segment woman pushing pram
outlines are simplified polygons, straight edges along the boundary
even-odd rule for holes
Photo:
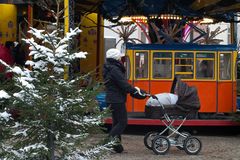
[[[187,154],[194,155],[198,154],[201,151],[202,145],[201,141],[197,138],[192,136],[188,133],[184,132],[180,132],[178,131],[181,127],[187,118],[191,113],[196,114],[200,108],[200,103],[196,88],[193,86],[189,86],[184,82],[177,78],[175,78],[171,89],[171,93],[162,93],[151,96],[148,100],[146,104],[145,112],[149,117],[160,118],[162,122],[166,127],[163,131],[159,133],[155,132],[150,132],[144,136],[144,143],[147,148],[153,150],[157,154],[165,154],[170,150],[170,146],[174,146],[181,150],[184,150]],[[174,124],[176,118],[179,118],[179,116],[184,117],[181,122],[178,126]],[[163,134],[168,131],[170,131],[167,136],[163,136]]]

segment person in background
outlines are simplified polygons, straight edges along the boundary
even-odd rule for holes
[[[13,52],[14,58],[15,56],[15,61],[16,65],[23,67],[25,66],[26,58],[25,46],[21,43],[19,43],[15,46],[17,47],[14,47]]]
[[[200,74],[201,76],[199,77],[207,77],[208,76],[207,73],[208,65],[207,61],[202,61],[200,64]]]
[[[110,108],[112,112],[112,119],[113,121],[112,128],[109,134],[110,138],[118,141],[118,143],[113,146],[113,148],[117,153],[121,153],[124,150],[122,145],[121,144],[121,135],[125,129],[127,125],[127,117],[126,104],[125,106],[127,95],[128,93],[133,94],[138,94],[143,95],[147,92],[144,91],[139,89],[139,88],[131,86],[128,82],[125,76],[125,72],[126,72],[125,68],[121,61],[121,58],[125,55],[120,53],[119,49],[111,48],[113,49],[109,49],[106,53],[106,62],[104,65],[103,72],[104,82],[106,89],[106,102]],[[145,98],[144,96],[142,97]]]
[[[213,78],[213,68],[211,66],[210,62],[206,60],[205,60],[201,61],[201,62],[199,66],[199,71],[197,73],[197,77],[200,78]]]
[[[5,43],[5,47],[9,50],[10,54],[14,48],[14,42],[10,41],[6,41]]]
[[[12,66],[14,65],[14,59],[12,55],[12,50],[14,47],[14,42],[8,41],[5,44],[5,46],[0,46],[0,59],[9,65]],[[1,64],[0,65],[1,82],[2,80],[11,79],[13,75],[12,73],[5,73],[6,67]]]

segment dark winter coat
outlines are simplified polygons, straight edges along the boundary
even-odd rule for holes
[[[12,66],[14,65],[14,60],[11,54],[10,48],[9,50],[7,47],[3,46],[0,45],[0,59],[9,65]],[[5,65],[4,67],[1,63],[0,66],[0,73],[4,73],[5,71]],[[8,72],[8,73],[5,74],[5,78],[8,78],[6,79],[12,78],[13,74]]]
[[[114,59],[110,58],[109,57],[106,61],[106,62],[104,65],[103,71],[103,75],[105,83],[106,91],[106,103],[125,103],[126,101],[127,93],[133,93],[137,90],[129,84],[125,76],[125,72],[126,72],[125,68],[122,63]]]

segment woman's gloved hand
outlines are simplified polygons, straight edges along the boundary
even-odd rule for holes
[[[136,91],[135,92],[136,95],[138,92],[139,95],[146,96],[147,92],[143,90],[138,87],[135,87]]]
[[[137,87],[134,87],[135,89],[134,93],[131,93],[131,95],[133,98],[140,99],[145,99],[147,96],[147,92]]]
[[[141,95],[147,97],[147,92],[144,90],[140,89],[140,91]]]

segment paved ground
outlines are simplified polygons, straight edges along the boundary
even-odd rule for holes
[[[125,148],[125,151],[121,154],[111,154],[110,157],[109,157],[105,159],[112,160],[154,160],[158,159],[165,160],[240,160],[240,136],[197,136],[202,142],[203,146],[202,150],[199,155],[195,156],[191,156],[187,155],[184,151],[181,151],[174,147],[172,147],[167,155],[156,155],[150,150],[149,150],[144,146],[143,141],[143,135],[124,135],[123,138],[123,144]]]

